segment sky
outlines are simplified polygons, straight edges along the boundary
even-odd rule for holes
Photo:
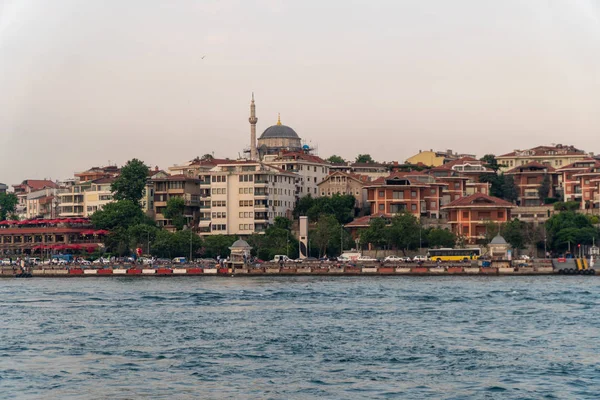
[[[135,157],[163,170],[207,153],[235,159],[249,143],[249,104],[252,91],[255,95],[259,134],[277,121],[277,114],[325,158],[335,153],[350,160],[360,153],[369,153],[378,161],[403,161],[421,150],[451,150],[480,156],[553,143],[571,144],[590,152],[600,152],[600,0],[253,0],[0,0],[0,182],[14,184],[26,179],[63,179],[94,166],[123,163]]]

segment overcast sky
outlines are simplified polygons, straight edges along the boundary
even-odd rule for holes
[[[277,121],[277,114],[304,139],[316,146],[321,157],[337,154],[352,159],[358,153],[370,153],[377,160],[404,160],[421,149],[452,150],[480,155],[553,143],[573,144],[588,151],[600,152],[600,0],[229,0],[0,0],[0,182],[13,184],[29,178],[69,178],[76,171],[110,163],[122,164],[134,156],[162,169],[214,151],[215,156],[235,158],[249,143],[248,115],[251,92],[256,94],[259,133]]]

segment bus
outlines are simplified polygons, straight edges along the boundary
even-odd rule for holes
[[[481,255],[481,248],[468,248],[460,249],[444,248],[439,249],[428,249],[427,256],[430,260],[435,261],[455,261],[474,260],[478,259]]]

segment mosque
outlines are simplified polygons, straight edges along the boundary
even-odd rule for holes
[[[277,123],[267,128],[257,140],[256,137],[256,126],[258,119],[256,116],[256,111],[254,95],[252,95],[249,120],[251,127],[251,134],[250,159],[255,160],[261,160],[267,155],[277,155],[283,152],[299,152],[310,153],[312,149],[306,144],[303,145],[301,139],[295,131],[290,127],[282,124],[279,114]]]

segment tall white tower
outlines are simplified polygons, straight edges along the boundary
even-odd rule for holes
[[[252,92],[252,98],[250,108],[250,115],[249,120],[251,127],[251,137],[250,156],[251,160],[258,160],[257,146],[256,135],[256,125],[258,120],[256,116],[256,111],[255,106],[254,95]]]

